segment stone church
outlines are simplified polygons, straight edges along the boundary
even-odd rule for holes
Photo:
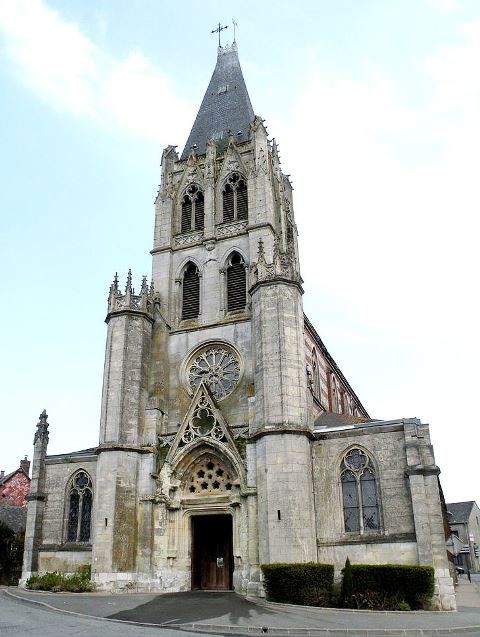
[[[169,592],[196,589],[233,589],[241,594],[262,595],[261,563],[317,561],[334,564],[338,576],[348,556],[353,563],[390,563],[434,565],[437,602],[445,609],[456,605],[447,560],[436,466],[427,425],[414,418],[385,421],[372,419],[302,310],[303,293],[291,183],[282,171],[276,141],[269,139],[262,119],[254,113],[234,45],[219,48],[215,69],[182,154],[172,145],[163,150],[160,187],[156,199],[151,284],[144,277],[136,291],[129,271],[124,288],[115,276],[108,295],[107,332],[99,442],[95,448],[58,455],[46,455],[49,433],[46,411],[42,413],[35,433],[33,471],[28,508],[23,581],[33,572],[70,571],[89,563],[98,589]]]

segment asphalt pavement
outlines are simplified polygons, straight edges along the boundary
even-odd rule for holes
[[[213,634],[233,634],[310,635],[314,637],[352,635],[360,637],[374,635],[426,635],[461,634],[480,635],[480,590],[476,582],[470,584],[465,576],[460,581],[457,593],[459,612],[386,612],[354,611],[293,606],[251,600],[229,592],[192,592],[165,594],[161,595],[134,593],[112,595],[107,593],[50,593],[9,588],[4,590],[2,602],[22,604],[30,610],[33,605],[44,612],[56,610],[66,615],[70,621],[76,619],[96,621],[109,629],[101,630],[102,636],[109,634],[112,625],[118,627],[118,621],[129,622],[121,628],[133,628],[135,623],[141,623],[144,631],[156,625],[156,635],[173,635],[172,629]],[[10,635],[3,632],[0,619],[0,634]]]

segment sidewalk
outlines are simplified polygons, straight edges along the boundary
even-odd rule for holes
[[[4,589],[4,593],[22,600],[66,613],[95,617],[104,621],[122,621],[202,632],[245,635],[259,634],[284,635],[310,635],[314,637],[349,635],[361,636],[380,635],[432,635],[480,633],[480,592],[466,579],[459,582],[457,597],[459,608],[458,612],[384,612],[354,611],[293,606],[246,599],[234,593],[214,592],[190,592],[159,595],[155,594],[130,594],[114,595],[106,593],[89,593],[85,594],[33,592],[14,588]]]

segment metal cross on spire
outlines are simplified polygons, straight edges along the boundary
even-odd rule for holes
[[[220,37],[221,31],[222,31],[228,28],[228,25],[224,26],[221,26],[221,24],[219,21],[217,28],[216,28],[210,32],[213,34],[218,32],[218,46],[221,47],[221,41]]]

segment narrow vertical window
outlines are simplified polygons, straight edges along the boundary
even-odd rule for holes
[[[342,488],[344,511],[345,532],[354,532],[360,530],[360,512],[358,498],[357,480],[351,471],[345,471],[342,475]]]
[[[193,263],[189,263],[185,270],[183,278],[182,315],[182,320],[188,319],[197,318],[199,314],[200,304],[200,285],[198,269],[196,267]]]
[[[233,221],[234,217],[234,192],[232,186],[228,183],[227,183],[224,190],[223,197],[223,222]]]
[[[244,179],[240,179],[238,182],[236,191],[237,199],[237,218],[240,220],[244,220],[248,219],[248,196],[247,187]]]
[[[321,399],[321,393],[320,374],[319,365],[317,356],[315,348],[313,348],[312,353],[312,367],[313,393],[315,397],[319,400]]]
[[[188,232],[192,230],[204,230],[204,194],[197,185],[194,184],[188,187],[182,200],[181,209],[181,233]]]
[[[200,191],[196,193],[196,198],[194,203],[195,209],[195,230],[204,230],[204,194]]]
[[[360,477],[360,487],[362,504],[363,520],[363,525],[365,530],[374,530],[379,528],[378,509],[377,493],[375,475],[371,469],[367,468]]]
[[[229,264],[227,268],[227,312],[235,312],[244,310],[246,305],[246,274],[245,263],[239,254],[234,252],[229,260]]]
[[[346,532],[366,532],[380,529],[379,511],[376,476],[372,461],[363,450],[355,448],[348,451],[343,458],[341,465],[341,479],[344,519],[344,527]]]
[[[223,221],[226,222],[236,220],[248,220],[248,192],[245,178],[238,173],[232,173],[227,179],[223,192]]]
[[[189,196],[185,195],[182,201],[181,222],[181,231],[182,233],[190,231],[192,228],[192,202]]]
[[[79,471],[73,477],[68,490],[68,515],[67,542],[89,542],[91,531],[91,525],[93,494],[91,478],[85,471]]]

